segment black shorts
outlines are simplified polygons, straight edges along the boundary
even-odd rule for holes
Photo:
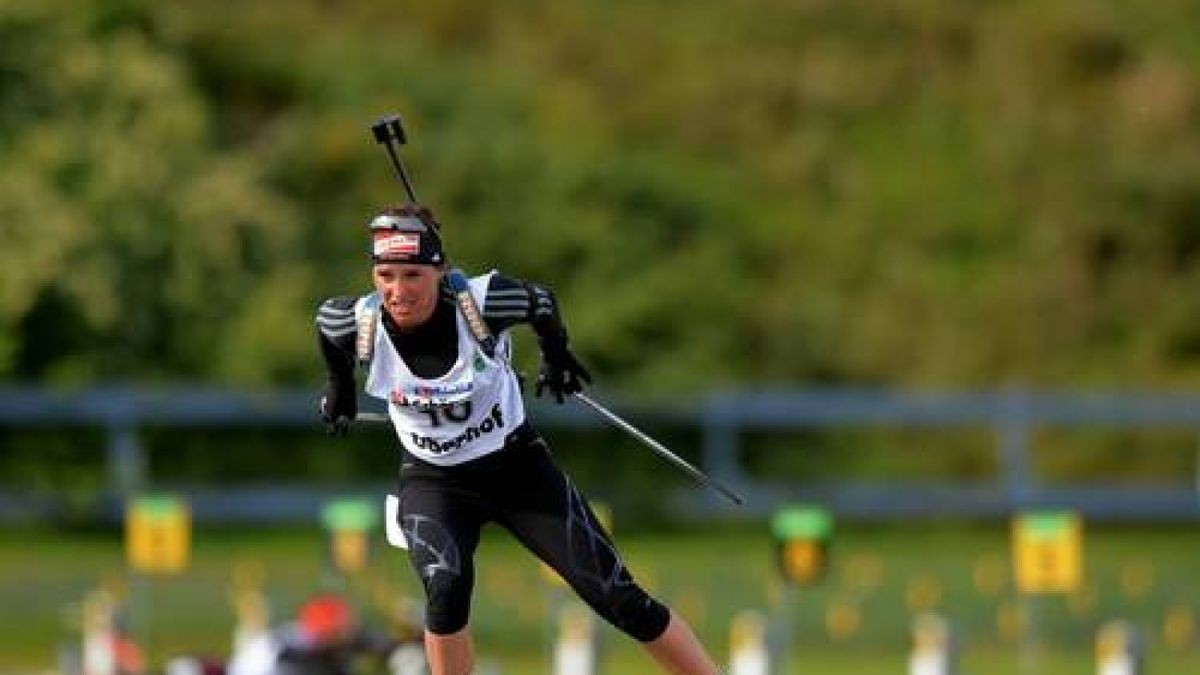
[[[635,583],[607,533],[573,483],[554,462],[543,439],[529,424],[523,424],[510,434],[503,449],[458,465],[441,467],[423,461],[404,451],[402,460],[399,517],[409,545],[410,560],[424,587],[427,601],[426,624],[430,631],[441,635],[456,632],[467,625],[474,574],[473,558],[483,524],[495,522],[509,530],[524,546],[557,571],[585,602],[612,624],[643,643],[658,638],[669,623],[669,610],[649,596]]]

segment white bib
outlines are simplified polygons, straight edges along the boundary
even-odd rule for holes
[[[439,378],[423,379],[413,374],[395,348],[382,323],[382,311],[375,319],[374,352],[365,384],[365,391],[370,396],[387,401],[389,415],[403,446],[416,457],[435,465],[446,466],[461,463],[501,449],[507,435],[525,421],[525,413],[517,378],[511,366],[511,337],[506,333],[499,336],[494,357],[490,358],[482,352],[460,312],[455,310],[458,351],[456,363]],[[469,280],[470,293],[481,307],[491,278],[491,273]],[[361,316],[365,298],[355,304],[356,315]]]

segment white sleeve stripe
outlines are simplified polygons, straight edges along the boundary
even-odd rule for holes
[[[526,309],[530,307],[530,303],[527,301],[513,300],[491,300],[485,303],[487,307],[504,308],[509,308]]]
[[[342,316],[328,316],[319,314],[315,319],[320,323],[331,324],[354,323],[356,318],[352,315]]]
[[[486,318],[514,318],[521,319],[526,317],[529,313],[522,311],[500,310],[502,311],[486,311],[484,314]]]
[[[329,330],[321,327],[322,334],[332,339],[343,338],[356,333],[357,329],[353,327],[343,330]]]
[[[528,294],[526,290],[522,288],[512,288],[508,289],[489,289],[488,294],[487,292],[488,297],[509,297],[513,296],[522,297],[527,297]]]
[[[358,330],[358,326],[353,323],[325,323],[317,321],[317,325],[323,330],[330,330],[335,331],[336,334],[343,330]]]
[[[353,310],[348,311],[344,311],[321,308],[318,313],[318,317],[338,320],[346,318],[353,318],[354,314]]]
[[[328,328],[331,330],[336,330],[339,328],[353,327],[355,324],[354,317],[350,317],[344,321],[329,321],[329,319],[317,317],[317,326],[324,328]]]

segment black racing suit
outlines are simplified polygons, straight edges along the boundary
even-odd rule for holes
[[[400,477],[400,525],[408,540],[411,563],[421,579],[426,593],[426,628],[437,635],[457,632],[467,625],[474,578],[473,558],[482,525],[492,521],[506,528],[527,548],[557,571],[599,615],[637,640],[647,642],[660,637],[669,622],[669,611],[635,584],[611,540],[578,490],[553,460],[544,440],[528,422],[510,432],[502,449],[472,460],[447,467],[427,463],[403,449]],[[566,337],[553,294],[541,286],[494,274],[481,310],[494,335],[521,323],[531,324],[545,352],[549,343],[565,348]],[[446,288],[429,321],[416,329],[401,332],[384,312],[383,324],[396,349],[412,372],[423,379],[441,376],[451,368],[458,352],[455,302]],[[323,302],[317,317],[319,340],[330,374],[327,391],[341,392],[340,397],[354,396],[354,297],[338,297]]]

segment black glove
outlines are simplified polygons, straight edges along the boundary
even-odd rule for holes
[[[542,353],[542,361],[535,387],[535,395],[540,397],[544,389],[548,389],[555,397],[559,404],[564,403],[564,396],[569,396],[583,390],[583,383],[591,384],[591,376],[570,350],[565,339],[543,339],[539,341]]]
[[[325,386],[319,404],[319,413],[329,435],[338,437],[347,435],[351,422],[355,419],[357,410],[357,400],[354,388],[353,381],[347,383],[330,381]]]

